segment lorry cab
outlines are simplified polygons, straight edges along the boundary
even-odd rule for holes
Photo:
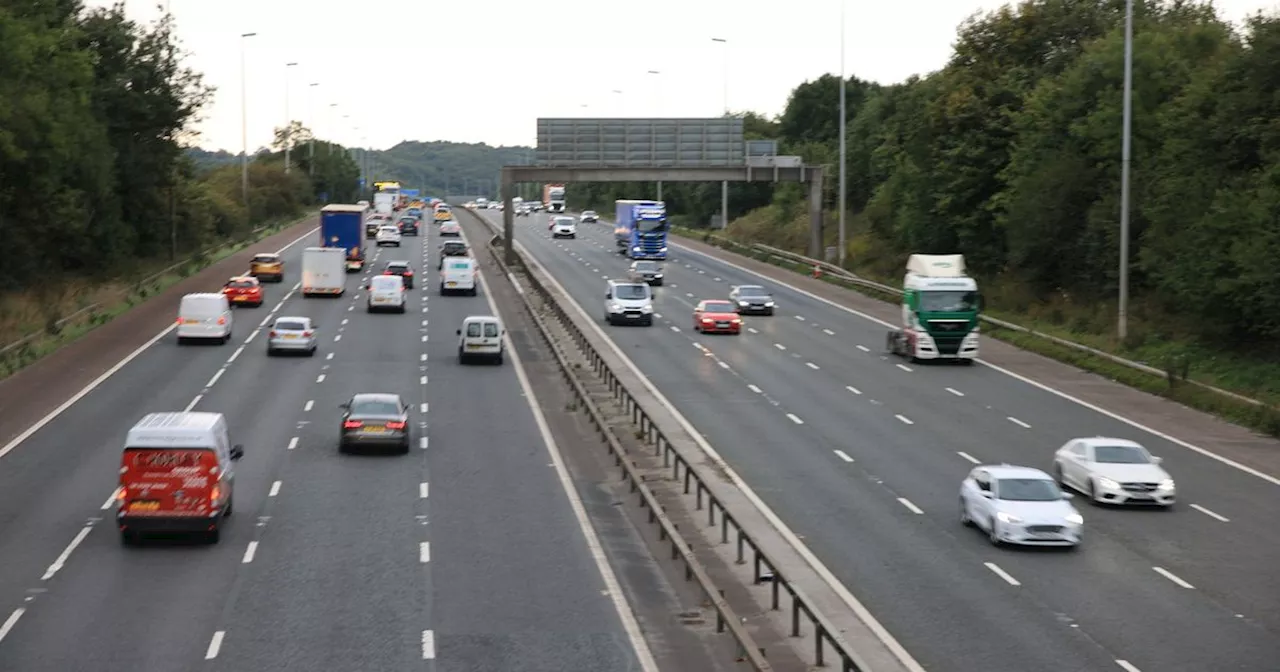
[[[477,266],[474,258],[458,256],[445,259],[440,274],[440,291],[442,295],[452,292],[464,291],[473,296],[477,295]]]
[[[185,343],[192,339],[216,340],[224,344],[231,339],[234,321],[230,302],[224,293],[192,293],[182,297],[180,304],[176,330],[179,344]]]
[[[220,413],[198,412],[165,412],[148,414],[141,419],[127,433],[120,468],[116,520],[123,544],[135,544],[144,533],[173,532],[200,535],[211,544],[218,541],[223,521],[233,514],[235,463],[244,456],[243,445],[231,445],[226,418]]]

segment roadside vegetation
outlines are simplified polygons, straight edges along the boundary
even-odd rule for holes
[[[982,284],[989,314],[1275,404],[1280,401],[1280,245],[1280,61],[1280,17],[1258,15],[1235,28],[1205,5],[1161,0],[1137,4],[1135,33],[1129,335],[1122,343],[1116,336],[1118,281],[1124,2],[1110,1],[1035,0],[972,18],[959,28],[951,61],[940,71],[889,86],[848,79],[848,269],[862,276],[899,287],[907,254],[961,252]],[[827,76],[796,87],[783,114],[773,121],[747,116],[754,136],[779,138],[782,151],[828,167],[828,209],[836,208],[839,78]],[[732,185],[730,239],[806,252],[808,222],[800,188]],[[1280,435],[1280,415],[1052,346],[1034,337],[988,331],[1000,338]],[[678,222],[701,228],[718,209],[719,185],[665,185],[664,195]],[[613,198],[653,195],[653,185],[570,185],[570,201],[607,211]],[[836,214],[827,215],[826,244],[836,246]]]
[[[242,190],[239,158],[232,165],[197,164],[188,149],[197,139],[191,128],[214,91],[181,62],[182,54],[168,18],[150,26],[127,21],[121,5],[90,10],[77,0],[28,0],[0,5],[0,237],[6,247],[0,285],[0,378],[185,276],[298,218],[327,195],[330,200],[355,200],[359,170],[342,147],[316,141],[314,167],[308,163],[308,153],[295,151],[294,169],[286,175],[282,156],[284,131],[276,129],[276,142],[251,158],[247,204]],[[295,123],[295,144],[308,142],[310,133]],[[22,346],[5,347],[24,338]]]

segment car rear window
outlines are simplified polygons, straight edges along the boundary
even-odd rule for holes
[[[248,281],[236,281],[229,283],[229,286],[236,288],[251,288],[255,286],[255,283]]]
[[[258,255],[253,258],[253,262],[266,263],[273,263],[279,261],[278,257],[270,255]]]
[[[396,402],[376,400],[377,401],[360,401],[353,403],[351,411],[353,415],[399,415],[401,411]]]
[[[387,267],[388,270],[395,271],[403,271],[407,270],[408,266],[407,264],[389,264]]]
[[[734,307],[731,303],[725,302],[709,302],[705,304],[705,310],[708,312],[734,312]]]
[[[466,335],[470,337],[479,337],[481,334],[481,324],[473,322],[467,325]]]
[[[280,331],[304,331],[308,328],[305,323],[297,321],[278,321],[274,328]]]
[[[392,289],[403,286],[402,285],[403,280],[392,276],[375,276],[372,280],[371,286],[376,289]]]
[[[492,323],[484,323],[484,336],[488,338],[493,338],[498,336],[498,328],[496,324]]]
[[[451,261],[448,266],[450,270],[468,270],[472,267],[469,262],[462,260],[457,261]]]

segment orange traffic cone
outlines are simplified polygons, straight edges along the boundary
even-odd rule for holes
[[[822,274],[822,270],[819,266],[815,264],[812,271],[812,277],[816,279],[821,278]]]

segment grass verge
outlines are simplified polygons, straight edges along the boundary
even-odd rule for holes
[[[1144,333],[1128,348],[1119,348],[1106,337],[1098,334],[1083,334],[1055,323],[1063,321],[1080,323],[1088,319],[1076,313],[1074,317],[1054,318],[1055,313],[1072,315],[1058,307],[1047,308],[1047,316],[1007,310],[987,310],[988,314],[1015,324],[1171,372],[1168,379],[1130,368],[1088,353],[1062,346],[1031,334],[985,325],[983,335],[1108,378],[1124,385],[1169,399],[1274,437],[1280,437],[1280,409],[1276,408],[1277,391],[1271,386],[1280,384],[1280,364],[1267,360],[1254,360],[1243,354],[1210,352],[1199,347],[1167,338],[1153,331]],[[702,230],[673,226],[672,235],[702,242],[807,276],[812,269],[752,250],[749,239],[733,240]],[[881,301],[898,303],[898,296],[824,275],[822,280]],[[1261,407],[1189,384],[1190,379],[1263,401]],[[859,272],[861,276],[891,286],[898,284],[889,279]],[[766,243],[785,250],[795,246]]]
[[[267,224],[248,239],[229,241],[177,264],[156,265],[139,272],[135,277],[98,285],[86,284],[61,287],[53,299],[28,295],[11,295],[0,313],[0,348],[9,348],[0,353],[0,381],[12,375],[125,313],[184,279],[280,231],[306,219],[309,215]],[[7,347],[21,340],[21,345]]]

